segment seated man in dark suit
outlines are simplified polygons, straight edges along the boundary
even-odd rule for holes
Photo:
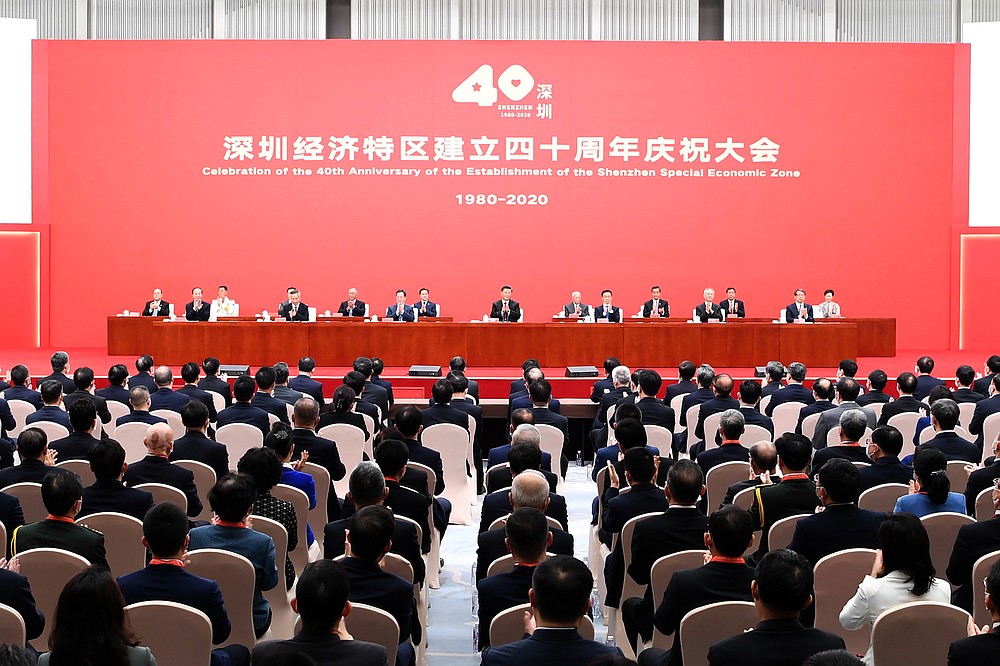
[[[168,424],[157,424],[149,427],[144,442],[148,454],[141,460],[128,466],[124,476],[125,483],[131,487],[146,483],[159,483],[171,486],[183,492],[187,499],[187,513],[191,518],[202,512],[202,503],[199,497],[192,472],[182,467],[170,464],[169,459],[173,446],[173,433]]]
[[[348,299],[340,304],[338,308],[338,313],[345,317],[362,317],[366,316],[366,304],[357,298],[357,290],[351,287],[348,291]]]
[[[620,536],[625,523],[638,516],[649,513],[666,511],[669,504],[663,490],[652,482],[657,469],[654,456],[643,447],[627,449],[624,458],[625,480],[631,490],[621,495],[619,489],[621,481],[614,465],[607,463],[609,486],[601,498],[604,508],[600,540],[612,550],[604,563],[605,578],[607,590],[605,604],[614,608],[618,608],[624,584],[625,566],[623,547]]]
[[[388,404],[390,408],[394,405],[394,399],[392,383],[380,377],[385,371],[384,361],[380,358],[376,357],[371,357],[372,368],[371,383],[385,390],[387,394]]]
[[[24,623],[26,641],[30,641],[40,636],[44,628],[45,618],[42,612],[38,610],[27,578],[20,573],[3,566],[0,570],[0,603],[9,607],[20,615]],[[33,661],[20,662],[26,664],[35,662]]]
[[[544,482],[546,491],[549,487],[547,479],[537,470],[540,462],[540,451],[534,447],[526,444],[514,448],[511,452],[511,471],[514,475],[511,488],[516,484],[519,475],[531,472],[538,472],[534,476],[542,480],[538,483]],[[507,515],[513,510],[513,502],[510,491],[504,489],[486,495],[483,499],[480,527],[480,532],[486,531],[494,521]],[[568,530],[568,515],[565,497],[549,492],[549,500],[543,511],[562,525],[564,530]]]
[[[468,377],[466,360],[461,356],[454,356],[449,361],[449,366],[450,372],[464,374],[467,378],[469,383],[468,394],[478,405],[479,399],[479,391],[478,382]]]
[[[828,446],[817,451],[814,456],[811,473],[814,478],[818,472],[828,460],[835,458],[843,458],[852,462],[871,464],[871,459],[867,456],[866,447],[862,445],[861,440],[864,436],[869,420],[864,413],[856,409],[851,409],[841,413],[839,426],[840,434],[840,444],[836,446]]]
[[[964,439],[954,431],[960,416],[960,409],[955,401],[947,398],[943,398],[934,402],[931,408],[931,425],[937,433],[928,443],[943,452],[948,460],[963,460],[973,464],[978,464],[981,459],[981,453],[975,444]]]
[[[423,445],[419,440],[419,436],[423,429],[422,420],[423,416],[421,410],[411,405],[402,408],[396,413],[395,426],[403,436],[409,449],[409,460],[426,466],[434,472],[436,479],[434,492],[435,496],[440,496],[445,488],[445,484],[442,459],[439,452]]]
[[[590,398],[593,403],[600,403],[603,395],[614,388],[614,384],[612,375],[614,368],[621,365],[620,359],[614,357],[609,357],[604,360],[603,366],[605,373],[605,377],[596,381],[593,386]]]
[[[276,376],[275,382],[272,393],[274,398],[283,402],[287,405],[294,405],[296,401],[305,395],[303,392],[292,389],[288,386],[290,372],[287,363],[279,362],[272,366]]]
[[[860,469],[861,479],[861,493],[875,486],[890,483],[908,484],[913,478],[913,467],[901,463],[899,457],[903,444],[903,437],[899,430],[892,426],[880,426],[874,430],[867,446],[867,452],[872,461],[872,465]]]
[[[211,305],[203,300],[203,293],[201,288],[195,287],[192,291],[192,301],[185,304],[185,319],[188,321],[198,321],[205,322],[209,321],[211,310]]]
[[[899,395],[897,399],[885,405],[878,420],[878,425],[886,425],[891,417],[903,413],[920,413],[925,416],[929,411],[929,406],[913,395],[917,388],[917,377],[911,373],[903,372],[897,378],[897,388]]]
[[[68,436],[50,443],[49,448],[56,453],[57,459],[61,462],[76,459],[86,459],[90,448],[99,440],[93,435],[97,425],[97,410],[88,396],[75,402],[69,411],[70,422],[73,429]]]
[[[692,459],[696,459],[698,454],[704,450],[705,431],[704,424],[708,416],[728,410],[739,410],[740,406],[739,401],[731,396],[734,386],[734,382],[731,376],[727,374],[720,374],[715,377],[713,384],[713,389],[716,397],[701,404],[698,416],[698,421],[695,427],[695,436],[699,441],[692,448],[690,454]]]
[[[697,456],[696,460],[706,477],[710,469],[725,462],[749,460],[749,450],[740,444],[740,439],[745,429],[742,412],[732,409],[723,412],[720,422],[719,432],[722,438],[721,444],[713,449],[707,450]]]
[[[569,444],[569,424],[567,418],[553,412],[550,408],[551,395],[552,391],[550,383],[544,379],[540,379],[529,386],[529,393],[532,403],[532,413],[536,425],[551,425],[562,432],[562,446],[560,458],[560,473],[564,479],[568,468],[568,458],[566,454]]]
[[[501,298],[492,303],[489,318],[498,320],[504,322],[518,322],[521,318],[521,312],[519,303],[511,299],[512,289],[509,285],[504,285],[501,290]]]
[[[316,380],[312,379],[312,373],[315,369],[316,364],[312,358],[307,356],[299,359],[297,366],[298,370],[298,376],[289,379],[288,384],[289,388],[310,396],[321,406],[325,405],[323,394],[323,387],[322,383]]]
[[[506,533],[505,544],[513,558],[512,570],[477,579],[478,599],[479,651],[490,646],[489,628],[494,618],[504,610],[528,602],[534,570],[545,557],[552,538],[545,516],[535,508],[522,508],[514,511],[507,519],[503,530],[491,530]]]
[[[36,548],[57,548],[73,552],[89,561],[92,565],[108,568],[104,537],[101,533],[75,523],[75,519],[81,508],[83,488],[79,478],[74,474],[61,470],[46,475],[42,481],[41,492],[43,503],[49,515],[47,519],[19,527],[14,531],[11,541],[11,554],[15,557],[20,553]]]
[[[860,406],[866,406],[877,403],[885,404],[891,401],[891,396],[885,393],[884,391],[888,378],[886,372],[880,369],[875,369],[868,374],[868,391],[857,398],[856,401]]]
[[[323,556],[329,560],[344,555],[347,531],[353,514],[368,506],[380,506],[384,504],[388,491],[384,476],[376,465],[370,461],[362,461],[352,472],[349,479],[349,491],[345,500],[345,510],[348,506],[353,507],[351,516],[329,522],[323,529]],[[422,584],[425,579],[426,571],[416,527],[410,522],[395,516],[391,551],[404,558],[413,566],[415,583]]]
[[[980,451],[984,449],[984,425],[986,418],[996,413],[1000,413],[1000,374],[997,374],[990,385],[988,398],[977,403],[975,408],[973,417],[968,427],[969,433],[977,436],[976,444]]]
[[[704,323],[710,320],[724,321],[725,316],[724,311],[720,306],[714,303],[715,290],[707,287],[704,291],[704,301],[698,304],[694,309],[694,320]]]
[[[454,408],[468,415],[475,427],[475,431],[472,442],[473,448],[473,459],[480,462],[483,458],[481,441],[484,435],[483,420],[483,409],[472,401],[467,400],[468,379],[462,373],[449,373],[446,378],[453,388],[453,396],[450,405]],[[484,490],[484,483],[482,466],[478,464],[475,466],[477,489],[477,494],[482,494]]]
[[[807,375],[808,370],[806,366],[799,362],[793,362],[787,368],[787,385],[774,391],[771,395],[771,399],[765,409],[765,414],[770,417],[777,406],[789,402],[796,402],[811,405],[815,399],[813,393],[803,385]]]
[[[739,411],[744,417],[745,425],[754,425],[762,427],[771,435],[770,440],[774,438],[774,427],[772,419],[758,411],[758,407],[761,397],[762,386],[755,380],[744,380],[740,385],[740,389],[738,399],[740,403]],[[720,441],[717,434],[717,443]]]
[[[203,403],[197,400],[192,400],[181,409],[181,416],[186,432],[184,436],[174,441],[173,449],[169,457],[169,461],[191,460],[203,463],[212,468],[218,480],[230,470],[228,450],[225,445],[212,441],[207,435],[209,420],[209,412]]]
[[[768,396],[783,388],[786,371],[783,365],[777,361],[769,361],[765,367],[766,382],[762,387],[762,397]]]
[[[979,666],[983,664],[994,663],[1000,658],[1000,562],[996,562],[991,568],[984,582],[986,589],[985,604],[990,613],[992,624],[979,628],[970,623],[969,637],[955,641],[950,645],[947,662],[949,666]]]
[[[855,379],[844,376],[837,381],[836,388],[840,403],[835,407],[822,413],[817,421],[813,439],[813,447],[818,450],[826,447],[829,432],[837,428],[844,413],[850,410],[858,410],[865,415],[867,422],[866,427],[873,429],[877,426],[878,417],[870,407],[861,407],[855,401],[859,394],[860,385]]]
[[[372,381],[375,374],[375,365],[371,359],[362,355],[353,362],[353,371],[360,373],[364,379],[364,390],[358,392],[361,400],[378,406],[381,418],[384,422],[388,418],[390,405],[388,389]]]
[[[343,385],[352,389],[356,396],[354,408],[356,413],[368,415],[373,421],[376,432],[383,427],[382,421],[383,417],[380,407],[370,400],[365,398],[365,394],[373,385],[366,381],[364,375],[360,372],[352,370],[345,375],[343,379]]]
[[[547,486],[540,482],[536,474],[525,472],[517,474],[509,493],[511,513],[524,509],[534,509],[544,514],[550,503],[550,494]],[[477,561],[475,578],[477,582],[487,576],[489,566],[493,561],[507,554],[504,529],[490,529],[480,532],[477,541]],[[551,541],[546,548],[550,553],[572,555],[574,548],[574,536],[566,530],[550,527]]]
[[[17,400],[22,400],[34,406],[36,410],[43,408],[43,403],[39,392],[31,389],[31,381],[29,372],[27,367],[19,364],[11,368],[10,372],[11,386],[4,391],[4,399],[8,401]]]
[[[234,403],[218,414],[217,426],[221,428],[231,423],[245,423],[256,427],[261,430],[262,435],[266,435],[270,428],[270,422],[266,411],[251,404],[256,388],[255,380],[247,375],[242,375],[236,378],[233,387]]]
[[[640,414],[636,406],[625,404],[616,411],[613,421],[615,436],[618,444],[601,448],[595,456],[595,469],[592,474],[592,479],[597,481],[597,472],[606,467],[609,461],[615,467],[619,477],[624,479],[624,468],[622,459],[627,450],[638,447],[644,447],[654,456],[660,456],[660,452],[657,447],[648,445],[648,436],[644,427],[639,420]],[[673,460],[668,457],[660,457],[659,470],[655,483],[661,486],[665,484],[667,472]],[[603,494],[604,488],[598,488],[599,495]]]
[[[960,527],[955,542],[946,571],[947,577],[954,587],[951,603],[969,612],[973,613],[973,585],[980,585],[981,581],[972,581],[973,568],[977,560],[984,555],[1000,550],[1000,495],[999,482],[994,482],[991,497],[995,512],[993,517],[987,520],[967,524]]]
[[[386,308],[385,318],[392,321],[403,322],[411,322],[415,321],[413,306],[406,304],[406,294],[405,290],[400,289],[396,291],[396,302]]]
[[[563,306],[562,313],[564,317],[578,317],[582,318],[589,317],[590,313],[590,306],[581,302],[582,297],[580,291],[573,291],[571,295],[571,302]]]
[[[985,399],[987,395],[976,392],[973,388],[975,381],[975,369],[968,365],[961,365],[956,371],[956,387],[952,395],[952,399],[959,403],[975,403]]]
[[[670,405],[673,398],[679,395],[685,395],[694,391],[698,388],[697,384],[693,381],[697,368],[690,360],[685,360],[678,365],[678,379],[677,383],[669,385],[665,391],[664,404]]]
[[[917,386],[912,395],[920,401],[929,396],[931,390],[936,386],[946,385],[944,381],[931,375],[935,366],[934,360],[928,356],[922,356],[917,361],[914,369],[917,376]]]
[[[181,375],[185,385],[177,390],[176,393],[186,395],[190,401],[196,401],[200,402],[208,409],[209,415],[209,421],[215,422],[218,416],[214,399],[210,393],[197,385],[200,374],[200,369],[197,363],[189,362],[184,365],[181,370]],[[179,411],[179,413],[183,413],[183,405]]]
[[[150,398],[151,403],[150,410],[167,410],[179,413],[182,408],[191,398],[183,393],[176,392],[172,389],[173,379],[172,370],[167,366],[159,366],[154,373],[154,381],[157,387],[155,392],[151,393]]]
[[[96,479],[94,484],[84,489],[82,506],[77,518],[100,512],[115,512],[131,516],[142,521],[147,511],[153,507],[153,497],[149,492],[123,486],[122,479],[126,468],[125,461],[125,452],[122,446],[114,440],[107,439],[98,441],[91,447],[87,457]]]
[[[153,559],[145,568],[118,578],[118,584],[127,605],[149,601],[166,601],[182,604],[203,612],[211,623],[213,644],[217,645],[225,641],[231,633],[231,624],[219,586],[215,581],[199,577],[185,571],[183,564],[189,539],[188,533],[189,523],[184,511],[173,503],[165,502],[152,509],[144,516],[142,544],[151,552]],[[245,646],[232,645],[212,651],[211,666],[249,666],[250,654]]]
[[[511,381],[509,392],[510,400],[513,400],[515,394],[522,393],[526,393],[528,383],[527,379],[528,375],[528,371],[532,368],[540,368],[540,364],[537,359],[529,358],[524,361],[521,366],[522,370],[522,377]]]
[[[806,558],[813,566],[823,557],[832,553],[852,548],[879,548],[878,531],[885,514],[859,509],[856,504],[860,491],[860,472],[854,464],[845,459],[833,458],[825,463],[819,470],[817,492],[823,511],[798,521],[789,548]]]
[[[1000,476],[1000,435],[992,443],[992,456],[986,460],[989,464],[975,470],[970,473],[965,493],[967,504],[967,513],[975,518],[975,506],[978,495],[984,490],[992,486]]]
[[[696,405],[700,405],[714,398],[715,394],[713,387],[716,374],[714,368],[707,364],[702,364],[697,370],[695,375],[698,388],[686,394],[682,401],[680,414],[676,416],[680,427],[674,436],[674,443],[673,447],[675,455],[687,451],[687,433],[680,428],[695,427],[696,423],[687,424],[687,414],[690,408]]]
[[[219,373],[220,364],[219,359],[212,357],[207,357],[202,364],[202,369],[205,373],[205,377],[198,382],[198,387],[206,391],[211,391],[219,394],[223,396],[226,408],[232,404],[232,395],[231,388],[224,374],[220,376]]]
[[[794,291],[794,302],[786,307],[785,314],[785,319],[786,323],[801,322],[814,322],[814,317],[813,306],[809,304],[805,303],[806,292],[800,288]]]
[[[591,438],[595,437],[595,432],[600,430],[607,425],[607,414],[609,409],[614,406],[617,411],[617,405],[629,398],[634,398],[635,396],[631,388],[631,371],[627,366],[619,365],[611,371],[611,388],[600,396],[596,402],[599,403],[591,429]]]
[[[310,396],[305,396],[295,403],[293,411],[291,438],[294,446],[293,460],[299,460],[301,456],[308,454],[308,461],[326,469],[330,475],[331,485],[329,489],[327,509],[329,519],[334,520],[340,518],[340,508],[337,493],[333,482],[343,479],[347,472],[340,456],[336,441],[318,436],[315,429],[319,421],[319,406]]]
[[[755,570],[745,564],[742,555],[753,543],[753,533],[751,521],[747,513],[735,507],[729,506],[714,512],[709,518],[709,528],[704,537],[710,558],[703,566],[673,573],[654,615],[636,619],[625,625],[626,631],[634,646],[637,628],[645,641],[651,640],[653,626],[666,636],[674,635],[673,646],[667,651],[655,648],[643,652],[638,661],[642,666],[678,666],[682,665],[679,631],[681,620],[688,612],[713,603],[728,601],[753,601],[750,590]]]
[[[642,309],[642,318],[668,318],[670,315],[669,302],[660,298],[661,290],[660,285],[655,285],[651,287],[651,298],[644,303]]]
[[[277,316],[288,321],[309,321],[309,306],[301,302],[301,297],[298,289],[294,289],[288,292],[289,300],[287,304],[283,307],[279,306]]]
[[[637,379],[639,398],[634,404],[639,408],[641,415],[641,422],[645,425],[654,425],[662,427],[673,432],[676,424],[676,416],[672,408],[659,400],[657,396],[662,385],[662,380],[659,374],[654,370],[644,369],[638,371]],[[629,401],[631,396],[624,398]]]
[[[67,353],[59,350],[52,355],[50,361],[53,372],[39,381],[39,387],[45,381],[52,379],[59,381],[63,388],[63,393],[68,394],[75,391],[75,385],[72,378],[68,373],[70,372],[69,357]]]
[[[33,413],[28,414],[25,421],[28,425],[40,421],[50,421],[71,429],[68,413],[59,408],[63,401],[63,385],[56,380],[46,380],[40,384],[40,393],[44,406]],[[5,424],[3,430],[8,430]]]
[[[295,595],[291,602],[293,610],[299,614],[303,626],[292,639],[267,641],[256,644],[252,653],[254,663],[297,663],[292,659],[308,659],[311,663],[332,666],[385,666],[387,657],[385,646],[353,639],[347,631],[343,618],[350,613],[350,584],[343,566],[338,562],[321,560],[307,565],[299,579]]]
[[[255,381],[257,388],[251,401],[251,405],[275,416],[282,423],[289,424],[287,404],[283,401],[275,398],[271,395],[276,379],[276,374],[272,366],[261,366],[255,374]]]
[[[514,429],[512,436],[512,444],[504,447],[507,452],[503,462],[510,462],[510,452],[515,448],[522,446],[531,446],[541,452],[541,465],[535,469],[541,472],[549,483],[551,492],[556,492],[558,485],[558,476],[545,468],[545,462],[551,463],[551,456],[540,450],[541,435],[536,427],[529,423],[522,423]],[[508,464],[492,471],[489,476],[487,490],[490,493],[510,487],[514,476],[519,465],[523,465],[523,458],[518,458],[521,462],[512,466]],[[527,410],[517,410],[517,412],[524,412]]]
[[[756,443],[750,447],[749,455],[750,469],[750,478],[730,485],[722,502],[718,508],[732,504],[736,495],[743,490],[761,485],[766,477],[768,481],[781,479],[777,473],[777,451],[773,442],[762,441]]]
[[[48,473],[60,470],[55,466],[55,453],[49,450],[47,445],[48,439],[45,432],[36,428],[23,429],[17,440],[17,450],[21,460],[20,464],[0,470],[0,488],[4,488],[10,485],[27,482],[40,483]]]
[[[745,305],[743,301],[736,298],[736,289],[733,287],[728,287],[726,291],[726,299],[719,304],[726,313],[727,318],[746,318]]]
[[[582,638],[576,630],[589,607],[589,598],[594,583],[592,574],[584,563],[569,556],[557,555],[546,559],[535,568],[529,598],[532,608],[532,618],[525,618],[527,638],[517,642],[486,649],[482,654],[482,666],[522,666],[528,664],[589,664],[602,656],[621,657],[621,652],[617,648]]]
[[[529,408],[521,408],[512,411],[508,428],[509,435],[509,439],[513,440],[513,435],[519,426],[524,424],[534,425],[534,417]],[[513,443],[492,447],[489,451],[488,456],[487,469],[506,462]],[[543,458],[542,469],[547,470],[551,470],[551,455],[547,453],[543,453]]]
[[[162,290],[156,287],[152,293],[152,300],[146,302],[142,312],[142,316],[168,317],[170,313],[169,311],[170,303],[162,299]]]
[[[154,358],[147,354],[138,357],[135,362],[136,374],[129,377],[128,386],[130,390],[138,386],[145,386],[152,394],[156,389],[155,382],[152,373],[154,365]]]
[[[767,554],[756,568],[751,586],[751,593],[761,621],[754,630],[738,634],[717,643],[710,648],[707,659],[710,666],[798,666],[815,653],[846,648],[843,639],[826,631],[804,627],[799,621],[799,615],[812,604],[813,575],[810,563],[800,555],[788,550],[779,550]]]
[[[991,355],[985,363],[982,377],[976,380],[973,385],[973,390],[980,394],[988,397],[991,392],[990,386],[993,382],[994,377],[1000,375],[1000,355]]]
[[[149,390],[142,386],[137,386],[129,390],[129,399],[132,410],[129,414],[123,415],[116,420],[116,428],[129,423],[137,422],[149,425],[154,425],[160,423],[167,423],[166,419],[159,416],[155,416],[150,413],[151,402]]]
[[[670,506],[661,514],[647,518],[637,523],[632,538],[632,561],[626,572],[639,585],[649,585],[652,566],[660,557],[685,550],[704,548],[704,535],[708,527],[708,518],[698,510],[697,503],[705,491],[703,474],[695,461],[681,460],[671,466],[665,491]],[[622,602],[623,618],[627,616],[634,618],[651,617],[655,606],[650,586],[643,597],[629,599]]]
[[[427,288],[421,288],[418,293],[420,299],[412,307],[417,311],[420,318],[430,317],[434,318],[438,316],[438,304],[429,301],[429,292]]]
[[[837,406],[831,401],[835,391],[833,384],[829,379],[822,377],[815,380],[812,387],[812,394],[814,398],[814,402],[806,405],[800,409],[795,431],[796,434],[803,434],[803,425],[806,419],[810,416],[834,409]]]
[[[409,450],[404,441],[389,439],[381,442],[375,453],[377,464],[384,475],[387,493],[383,504],[392,510],[395,515],[407,517],[417,523],[420,527],[423,538],[421,548],[424,553],[430,552],[432,536],[428,509],[431,505],[433,498],[427,494],[426,484],[422,492],[403,485],[400,482],[407,470]]]
[[[620,308],[612,304],[613,296],[613,292],[609,289],[604,289],[601,293],[602,303],[595,307],[595,319],[605,319],[610,323],[621,323],[622,319],[622,314]]]
[[[115,401],[131,407],[129,400],[129,391],[125,388],[125,384],[128,378],[128,371],[125,365],[121,364],[115,364],[108,369],[108,378],[109,386],[97,390],[96,394],[107,400]]]
[[[350,549],[349,555],[342,562],[350,583],[350,600],[354,603],[363,603],[377,607],[393,616],[399,628],[397,659],[398,666],[414,665],[415,653],[413,646],[422,640],[422,630],[417,612],[411,583],[381,569],[379,564],[391,547],[391,540],[394,530],[394,519],[391,511],[381,506],[368,506],[358,511],[350,520],[347,539]]]
[[[530,409],[532,406],[529,388],[531,384],[541,379],[545,379],[545,375],[539,367],[530,367],[524,374],[523,386],[516,392],[512,393],[509,397],[509,401],[508,412],[511,413],[514,409],[526,408]],[[550,411],[559,414],[562,406],[557,398],[551,398],[549,406]]]

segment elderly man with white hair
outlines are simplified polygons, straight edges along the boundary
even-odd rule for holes
[[[187,516],[194,517],[201,513],[202,506],[191,470],[169,463],[169,456],[173,449],[173,432],[168,424],[162,423],[149,426],[144,439],[148,454],[141,460],[128,466],[123,479],[126,485],[130,487],[148,483],[157,483],[175,487],[187,497]]]
[[[538,472],[547,483],[546,492],[549,501],[544,510],[547,515],[557,520],[564,529],[568,529],[568,516],[565,498],[551,491],[548,478],[538,470],[542,459],[540,447],[526,442],[512,446],[509,457],[510,472],[513,478],[511,488],[515,486],[519,475],[528,471]],[[513,509],[513,500],[508,489],[504,488],[485,495],[482,504],[482,516],[480,526],[480,532],[486,531],[495,520],[509,514]],[[522,431],[520,436],[533,440],[537,436],[537,429],[529,425]]]
[[[582,318],[589,317],[591,313],[590,306],[581,302],[582,300],[581,292],[575,290],[571,295],[571,302],[563,307],[563,315],[566,317],[578,317]]]
[[[517,446],[532,446],[540,450],[541,436],[537,428],[529,423],[522,423],[513,429],[511,445],[506,446],[507,451],[503,463],[509,461],[510,451]],[[514,475],[511,465],[496,468],[491,472],[487,481],[487,493],[511,487]],[[555,493],[558,483],[558,477],[548,469],[546,469],[547,463],[551,465],[551,456],[542,451],[541,464],[538,469],[550,484],[550,490]]]
[[[719,430],[722,440],[721,445],[706,450],[696,457],[696,461],[706,476],[711,468],[727,462],[749,460],[749,449],[741,445],[740,438],[745,429],[745,416],[737,409],[729,409],[722,412]],[[706,439],[711,437],[713,433],[706,433]]]
[[[724,312],[720,306],[714,302],[715,293],[713,288],[706,288],[703,293],[703,302],[695,307],[694,318],[697,321],[706,322],[713,319],[723,321],[725,317]]]
[[[839,421],[839,445],[826,447],[816,452],[812,461],[811,476],[815,477],[821,467],[829,460],[833,458],[844,458],[852,462],[871,464],[872,462],[867,453],[867,444],[864,440],[869,423],[869,417],[860,409],[849,409],[840,414]]]

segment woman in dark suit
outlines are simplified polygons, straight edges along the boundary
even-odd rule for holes
[[[365,421],[362,415],[353,411],[356,397],[355,391],[346,385],[342,385],[334,391],[329,411],[320,416],[319,429],[332,424],[341,423],[355,426],[364,432],[366,441],[370,439],[371,435],[368,431]]]

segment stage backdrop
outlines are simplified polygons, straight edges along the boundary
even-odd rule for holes
[[[36,159],[35,224],[49,227],[49,343],[54,346],[103,346],[107,314],[141,307],[155,286],[181,309],[196,284],[210,297],[223,282],[247,314],[275,308],[290,284],[300,288],[304,303],[334,312],[350,286],[381,315],[401,287],[413,302],[422,286],[457,320],[481,318],[506,282],[533,322],[547,320],[579,289],[588,303],[599,303],[602,288],[614,289],[616,304],[633,314],[659,283],[675,315],[688,316],[705,288],[736,286],[752,317],[775,317],[800,286],[814,303],[831,287],[847,315],[897,317],[899,348],[948,349],[953,325],[952,249],[968,212],[957,155],[969,147],[954,114],[967,104],[968,47],[964,45],[514,42],[142,42],[57,41],[35,43],[35,63],[43,63],[48,83],[36,79]]]

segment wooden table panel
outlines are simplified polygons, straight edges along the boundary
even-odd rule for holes
[[[808,366],[817,366],[836,367],[844,358],[857,358],[857,325],[852,323],[831,323],[820,326],[808,324],[787,324],[779,326],[780,360],[786,364],[795,361],[803,362]]]
[[[329,323],[306,323],[309,330],[309,353],[320,366],[351,366],[356,358],[361,355],[378,356],[383,359],[386,365],[395,365],[390,359],[395,358],[388,343],[390,329],[399,326],[412,326],[423,329],[423,325],[374,322]]]
[[[700,358],[702,343],[702,332],[700,326],[683,323],[661,323],[662,321],[651,320],[647,322],[630,322],[624,325],[624,355],[622,360],[632,367],[647,367],[651,368],[675,366],[687,358]]]

